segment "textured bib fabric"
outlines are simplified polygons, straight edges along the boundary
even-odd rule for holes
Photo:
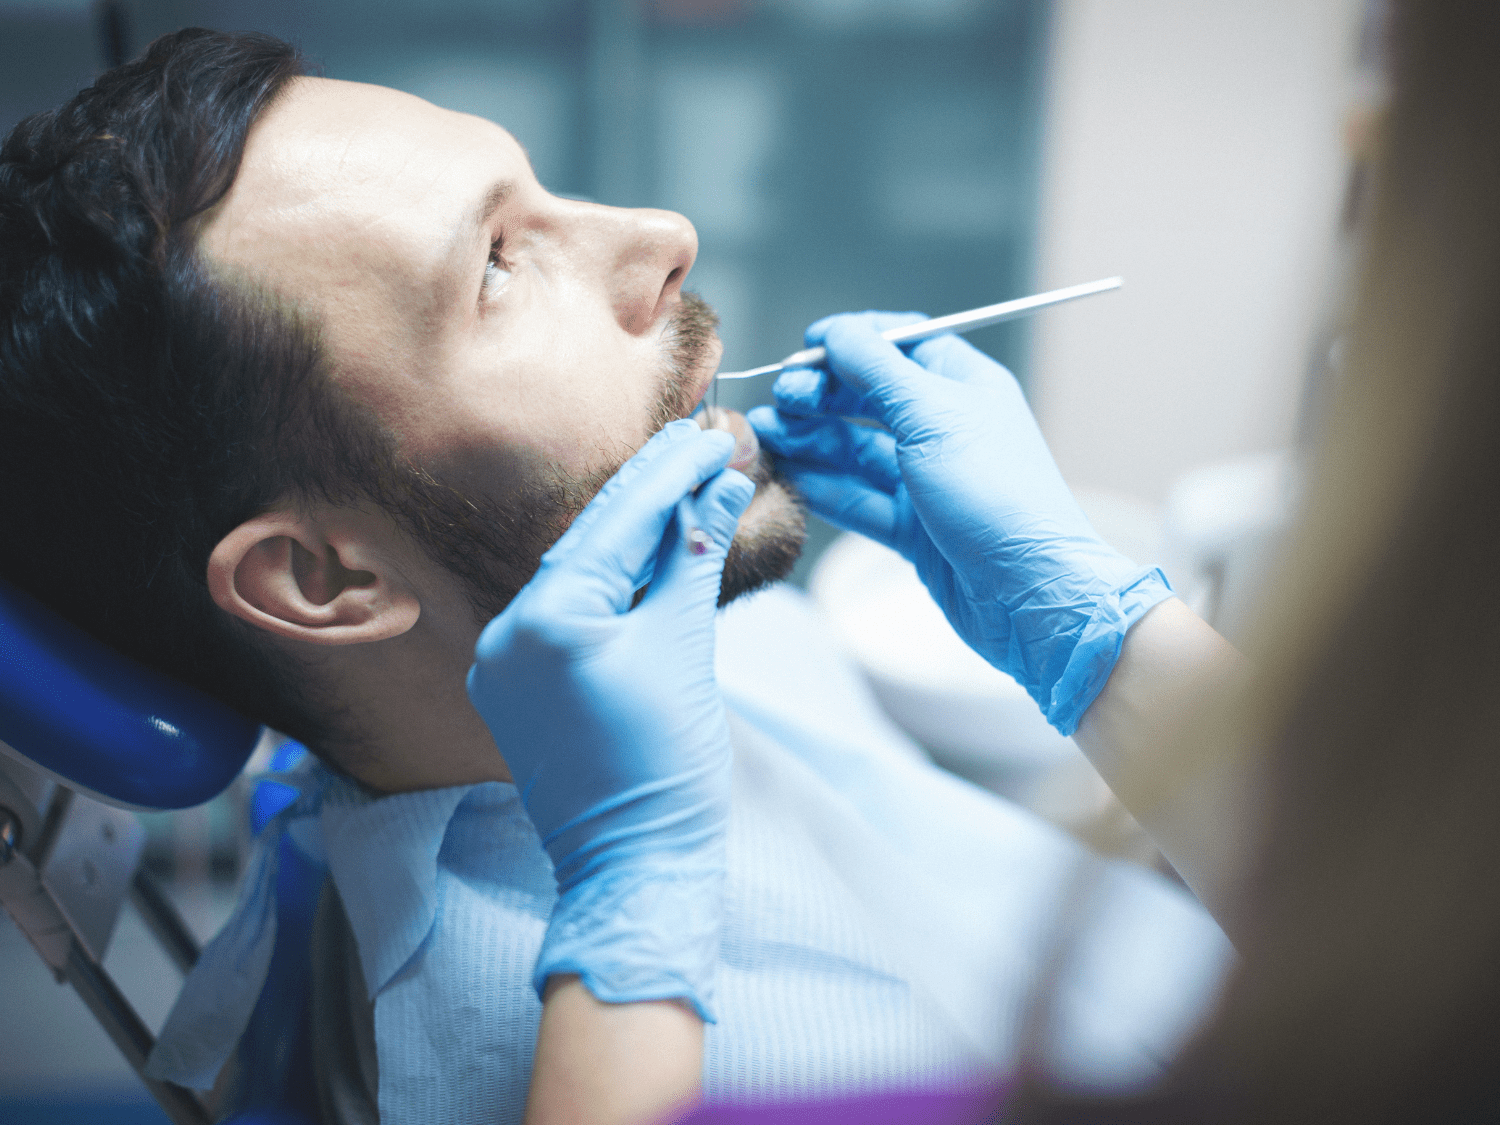
[[[491,784],[469,789],[454,809],[433,869],[434,909],[428,932],[401,958],[418,926],[394,912],[348,904],[340,852],[371,854],[356,795],[329,796],[325,814],[333,876],[339,884],[374,1000],[382,1122],[521,1121],[541,1009],[530,978],[555,897],[550,867],[511,786]],[[731,826],[728,901],[718,982],[722,1019],[707,1029],[705,1081],[709,1097],[882,1088],[891,1084],[945,1086],[982,1072],[983,1060],[943,1011],[901,972],[855,894],[799,834],[784,832],[758,799],[737,803]],[[743,769],[735,776],[739,792],[763,784]]]

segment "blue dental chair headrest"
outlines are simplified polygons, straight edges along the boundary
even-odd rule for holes
[[[258,740],[260,727],[198,691],[122,657],[8,583],[0,579],[0,740],[71,786],[111,801],[139,808],[174,809],[198,805],[220,793],[241,770]]]

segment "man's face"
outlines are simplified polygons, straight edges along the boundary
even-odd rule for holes
[[[559,496],[562,522],[663,423],[691,412],[709,387],[721,352],[709,312],[680,289],[696,255],[696,234],[686,218],[666,211],[618,209],[558,198],[538,185],[522,147],[499,126],[381,87],[304,77],[295,81],[253,128],[231,193],[204,221],[200,244],[209,260],[237,269],[314,316],[341,386],[389,425],[410,464],[461,494],[485,498],[503,510]],[[779,528],[794,514],[795,502],[754,460],[741,461],[762,486],[741,522],[740,541],[753,540],[758,525]]]

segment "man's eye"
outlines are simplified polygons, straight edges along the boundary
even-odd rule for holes
[[[510,271],[504,267],[500,254],[501,245],[498,241],[491,246],[489,259],[486,263],[482,285],[481,296],[487,296],[501,288],[509,279],[511,275]]]

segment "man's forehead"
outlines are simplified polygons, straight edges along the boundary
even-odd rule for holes
[[[264,112],[250,134],[235,187],[240,194],[266,190],[282,205],[318,197],[378,206],[386,195],[393,205],[430,195],[437,204],[449,184],[454,191],[473,190],[462,180],[499,161],[525,160],[518,145],[500,128],[475,117],[446,110],[406,93],[385,87],[321,78],[299,78]]]
[[[203,220],[201,245],[212,259],[254,267],[257,261],[302,254],[320,242],[319,253],[338,254],[384,246],[413,263],[430,256],[438,239],[447,244],[457,223],[473,211],[494,182],[523,177],[528,166],[522,148],[502,129],[482,119],[442,109],[412,95],[384,87],[320,78],[297,78],[262,115],[250,133],[239,171],[227,197]]]
[[[459,274],[455,265],[456,231],[465,230],[481,265],[488,242],[473,218],[496,183],[524,178],[528,165],[521,147],[500,128],[481,119],[441,109],[413,96],[382,87],[317,78],[299,78],[262,115],[250,133],[241,166],[226,198],[202,219],[199,244],[207,258],[319,315],[332,350],[350,362],[368,341],[383,340],[388,347],[420,347],[448,309]]]

